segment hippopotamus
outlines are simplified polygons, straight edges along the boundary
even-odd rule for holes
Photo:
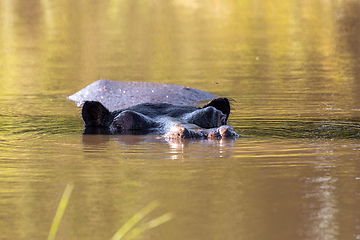
[[[228,98],[216,98],[201,107],[185,106],[181,106],[165,103],[143,103],[127,108],[110,112],[104,105],[97,101],[86,101],[82,108],[82,117],[85,124],[85,134],[144,134],[153,132],[163,134],[166,139],[214,139],[235,138],[239,137],[233,130],[231,126],[226,126],[230,111],[230,104]]]
[[[196,89],[176,85],[151,83],[118,82],[105,80],[99,80],[73,95],[68,98],[75,101],[82,106],[82,118],[85,124],[85,129],[84,134],[146,134],[150,133],[161,134],[168,140],[175,139],[222,139],[229,138],[236,139],[239,135],[234,132],[232,127],[227,125],[227,123],[231,110],[229,100],[224,97],[214,98],[201,107],[190,106],[197,101],[216,96]],[[132,103],[140,102],[128,107],[127,97],[132,99]],[[114,106],[123,106],[116,108]]]

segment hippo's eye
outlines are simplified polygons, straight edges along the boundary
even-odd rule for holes
[[[118,130],[122,129],[122,126],[120,122],[115,120],[116,121],[111,122],[113,123],[111,124],[113,129],[117,129]]]

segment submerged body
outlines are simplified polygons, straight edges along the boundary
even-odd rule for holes
[[[82,117],[85,123],[85,133],[90,134],[143,134],[153,132],[160,134],[165,134],[165,138],[172,139],[195,138],[208,139],[237,138],[238,136],[232,129],[232,127],[226,125],[230,112],[230,105],[227,98],[217,98],[212,100],[201,108],[189,106],[180,106],[164,103],[146,103],[140,104],[124,109],[122,109],[111,112],[99,102],[95,101],[88,101],[84,103],[82,111]]]

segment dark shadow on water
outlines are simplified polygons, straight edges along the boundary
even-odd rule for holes
[[[131,148],[137,145],[145,149],[149,147],[148,151],[157,151],[154,149],[169,149],[165,151],[174,154],[172,158],[177,159],[179,158],[178,154],[182,155],[188,151],[193,152],[195,147],[197,152],[203,152],[205,157],[209,155],[214,156],[225,156],[231,155],[234,144],[237,140],[233,139],[213,140],[187,139],[183,139],[167,140],[160,135],[153,134],[141,135],[112,135],[90,134],[84,134],[83,137],[84,151],[105,151],[112,142],[119,144],[118,147],[125,148],[132,146]],[[222,153],[213,155],[214,151]]]
[[[234,127],[235,131],[242,136],[237,140],[176,140],[168,141],[163,138],[161,134],[133,134],[130,133],[114,135],[104,134],[83,134],[83,144],[92,148],[101,148],[102,146],[110,141],[114,141],[123,145],[134,145],[144,143],[152,143],[159,144],[168,143],[171,148],[181,149],[186,148],[194,143],[202,145],[207,145],[211,144],[232,146],[235,141],[242,141],[243,137],[258,138],[268,137],[273,138],[279,138],[298,139],[302,138],[315,139],[319,138],[330,139],[360,139],[360,122],[353,120],[338,120],[316,119],[298,119],[294,120],[288,119],[272,119],[252,118],[250,119],[238,119]]]
[[[123,145],[133,145],[138,144],[142,142],[155,142],[160,141],[156,136],[152,135],[130,135],[128,134],[124,135],[94,134],[83,134],[83,141],[84,145],[90,146],[92,147],[96,146],[100,146],[106,144],[110,141],[115,141]]]

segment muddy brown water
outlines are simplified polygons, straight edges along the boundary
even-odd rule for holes
[[[0,10],[0,239],[46,239],[64,189],[70,181],[75,185],[55,239],[108,239],[136,213],[152,201],[158,201],[160,206],[143,219],[138,226],[166,213],[173,213],[173,219],[141,234],[138,239],[360,239],[360,95],[360,34],[359,3],[355,1],[271,1],[211,1],[205,4],[195,1],[45,1],[0,1]],[[80,109],[66,97],[99,79],[176,84],[195,88],[232,99],[233,110],[229,122],[242,137],[235,141],[198,141],[168,142],[156,135],[136,136],[83,136]]]

